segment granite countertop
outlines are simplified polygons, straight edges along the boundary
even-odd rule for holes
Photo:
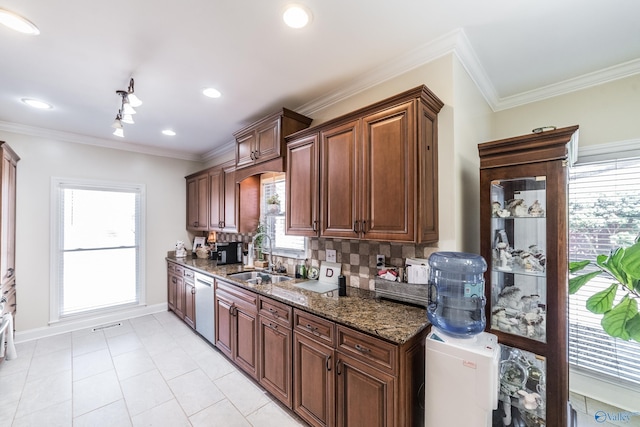
[[[398,344],[403,344],[426,328],[429,324],[425,309],[413,306],[375,298],[375,292],[347,286],[347,296],[338,297],[338,290],[322,294],[298,288],[293,285],[308,279],[294,279],[282,282],[257,285],[234,279],[228,275],[246,270],[242,264],[218,266],[216,261],[189,257],[179,258],[168,256],[167,260],[221,279],[292,306]]]

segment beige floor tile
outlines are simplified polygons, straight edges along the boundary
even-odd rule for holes
[[[216,350],[212,349],[207,349],[202,352],[192,357],[193,359],[198,365],[207,375],[210,379],[215,380],[231,373],[235,371],[236,369],[226,358]]]
[[[131,418],[133,426],[176,427],[192,427],[188,419],[175,399],[173,399],[161,404]]]
[[[72,418],[71,414],[72,410],[72,404],[70,400],[44,408],[14,420],[13,427],[32,427],[36,426],[57,427],[67,427],[72,425]]]
[[[194,370],[198,368],[197,363],[192,360],[181,348],[175,348],[151,356],[158,369],[166,380],[169,380]]]
[[[71,333],[65,333],[37,340],[36,346],[33,355],[35,357],[46,355],[55,352],[63,350],[71,350],[72,348]]]
[[[118,376],[121,381],[148,371],[155,370],[156,366],[150,356],[145,349],[137,349],[112,358]]]
[[[73,419],[73,427],[127,427],[131,426],[131,422],[125,402],[122,399],[80,416]]]
[[[74,381],[73,386],[73,416],[76,417],[122,399],[122,393],[118,379],[114,369],[78,381]]]
[[[221,401],[190,417],[189,419],[193,427],[251,427],[251,425],[242,415],[234,405],[226,399]]]
[[[26,382],[15,417],[20,418],[37,411],[66,401],[70,401],[72,397],[72,377],[71,370],[46,376]]]
[[[0,399],[0,427],[10,427],[12,423],[14,417],[19,403],[18,399],[13,400],[7,399]]]
[[[255,411],[270,401],[270,399],[267,394],[238,371],[235,371],[214,381],[216,385],[225,395],[232,404],[238,409],[241,414],[245,416]]]
[[[106,339],[102,331],[92,332],[89,329],[89,332],[83,334],[75,335],[72,334],[72,340],[73,356],[76,357],[85,354],[105,349],[108,349]]]
[[[121,381],[121,386],[130,415],[134,416],[150,409],[158,405],[174,398],[173,394],[158,370],[153,370]]]
[[[83,354],[73,358],[73,380],[76,381],[104,372],[109,371],[114,369],[113,362],[109,350],[107,348],[93,352]]]
[[[198,369],[168,381],[168,384],[180,405],[183,409],[186,415],[190,416],[200,411],[225,398],[224,394],[217,388],[206,374],[202,370]]]
[[[179,347],[173,336],[172,336],[163,330],[159,332],[152,335],[145,336],[141,336],[140,339],[143,345],[146,350],[150,355],[154,355],[175,349],[178,349]]]
[[[38,356],[34,356],[31,361],[27,378],[27,382],[28,382],[41,377],[67,371],[72,369],[72,353],[70,348],[61,350]]]
[[[142,343],[136,333],[132,331],[127,333],[118,335],[111,337],[107,337],[107,342],[112,356],[117,356],[143,347]]]
[[[247,420],[255,427],[304,427],[307,425],[296,419],[274,402],[270,402],[247,416]]]

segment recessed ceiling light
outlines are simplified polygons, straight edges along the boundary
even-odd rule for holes
[[[175,136],[176,134],[177,133],[173,131],[174,130],[166,129],[162,131],[163,134],[169,136]]]
[[[206,88],[203,90],[203,94],[208,97],[213,98],[219,98],[221,95],[221,93],[217,90],[214,88]]]
[[[26,104],[34,108],[41,109],[51,109],[54,107],[53,106],[43,101],[38,100],[30,98],[22,98],[21,101]]]
[[[303,6],[299,5],[289,5],[285,10],[283,14],[283,20],[288,26],[296,29],[305,27],[309,22],[311,18],[311,14],[309,10]]]
[[[36,35],[41,34],[39,30],[33,23],[21,16],[9,11],[4,9],[0,9],[0,23],[16,31],[26,34],[32,35]]]

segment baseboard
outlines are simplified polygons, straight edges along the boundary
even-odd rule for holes
[[[114,312],[73,320],[68,320],[49,325],[45,327],[16,332],[15,337],[15,342],[20,343],[48,337],[83,329],[95,327],[108,323],[125,320],[133,318],[166,311],[168,307],[166,302],[161,304],[140,306]]]

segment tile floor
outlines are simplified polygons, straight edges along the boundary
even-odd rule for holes
[[[121,326],[100,331],[83,330],[24,343],[17,344],[18,358],[0,365],[0,426],[89,426],[93,427],[148,426],[218,426],[233,427],[237,426],[284,427],[305,425],[271,399],[267,393],[232,366],[226,358],[197,335],[172,313],[165,312],[124,321]]]

